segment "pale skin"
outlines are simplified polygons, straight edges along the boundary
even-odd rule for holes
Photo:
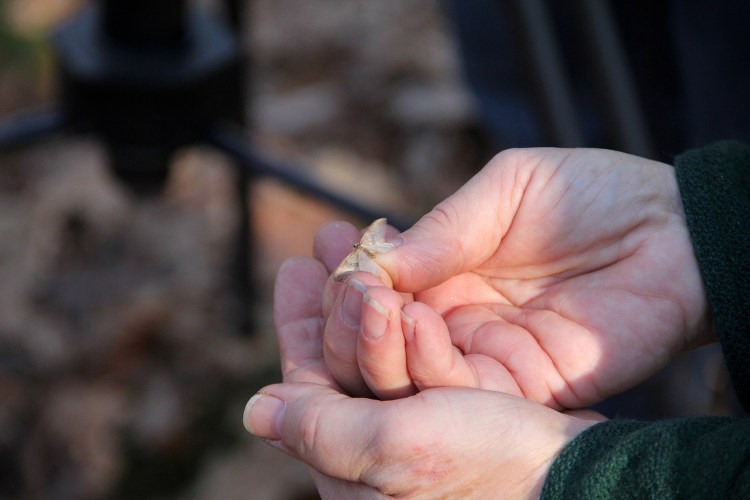
[[[519,497],[537,496],[551,462],[567,442],[594,422],[597,417],[553,411],[588,406],[646,379],[684,350],[713,340],[706,299],[690,243],[672,167],[612,151],[538,149],[503,152],[455,194],[402,235],[401,245],[376,259],[392,282],[359,272],[343,285],[327,278],[358,237],[354,227],[337,224],[322,227],[315,241],[315,259],[293,260],[280,270],[276,293],[276,314],[285,384],[268,387],[245,414],[249,430],[312,466],[321,492],[377,497],[383,494],[419,498],[477,496],[500,492]],[[373,395],[385,400],[351,399],[349,395]],[[287,411],[271,413],[274,400]]]
[[[314,259],[294,258],[284,263],[278,275],[275,296],[275,312],[284,383],[265,387],[248,403],[244,418],[246,429],[278,449],[308,464],[322,498],[340,499],[377,498],[496,498],[499,492],[507,498],[538,498],[546,474],[552,462],[567,442],[602,418],[592,412],[560,413],[536,403],[498,392],[466,388],[429,389],[409,397],[392,401],[349,397],[333,378],[323,358],[323,320],[320,301],[330,270]]]
[[[524,397],[557,409],[587,407],[647,379],[684,350],[715,340],[709,325],[707,305],[671,166],[611,151],[539,149],[509,151],[498,156],[480,173],[403,235],[404,245],[377,258],[400,294],[370,274],[357,273],[352,287],[328,282],[323,299],[326,362],[337,380],[352,394],[389,398],[402,397],[430,387],[457,386],[497,390]],[[340,224],[322,227],[315,242],[318,253],[329,269],[346,248]],[[366,301],[360,305],[360,316],[344,309],[346,295],[357,296],[364,288]],[[377,340],[369,333],[385,322]]]

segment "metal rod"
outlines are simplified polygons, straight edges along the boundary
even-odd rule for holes
[[[208,143],[230,156],[252,177],[257,176],[266,176],[278,179],[293,187],[301,189],[307,194],[332,204],[363,219],[370,220],[386,216],[390,224],[400,230],[404,230],[412,225],[395,216],[384,214],[382,210],[365,206],[345,197],[333,193],[317,183],[311,178],[300,173],[301,168],[295,168],[262,156],[248,145],[247,141],[230,131],[225,130],[213,131],[207,139]]]
[[[232,277],[237,294],[240,299],[240,309],[237,313],[240,324],[240,330],[248,333],[252,332],[253,324],[253,315],[250,305],[255,296],[253,265],[252,266],[254,246],[250,244],[251,230],[250,206],[248,202],[248,188],[250,176],[247,171],[241,168],[236,168],[237,177],[235,182],[238,213],[238,224],[236,232],[236,241]]]
[[[46,110],[35,113],[22,115],[8,119],[0,123],[0,150],[23,146],[58,132],[63,131],[66,123],[64,115],[60,112],[56,110]]]

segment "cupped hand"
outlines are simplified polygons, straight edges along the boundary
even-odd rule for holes
[[[459,388],[430,389],[404,399],[385,401],[351,397],[318,384],[281,384],[264,388],[251,402],[245,414],[245,425],[250,432],[318,471],[317,484],[323,498],[341,498],[538,498],[550,467],[566,444],[597,421],[559,413],[545,406],[498,392]]]
[[[555,408],[581,408],[631,387],[652,375],[683,350],[713,340],[705,295],[687,229],[672,166],[612,151],[596,150],[529,149],[504,151],[459,190],[399,237],[402,245],[376,258],[393,282],[393,290],[372,275],[357,274],[348,286],[328,283],[324,295],[326,363],[338,382],[357,395],[369,389],[382,398],[401,397],[429,387],[456,386],[492,389],[522,396]],[[330,272],[348,249],[328,225],[316,240],[316,254]],[[337,233],[356,240],[352,227],[337,227]]]
[[[244,415],[245,425],[250,432],[310,466],[322,498],[382,498],[392,496],[402,498],[488,498],[497,496],[538,497],[549,467],[566,443],[602,418],[594,413],[579,412],[576,416],[559,413],[542,405],[498,392],[456,388],[432,389],[404,399],[385,401],[351,397],[343,393],[328,370],[323,358],[323,320],[321,299],[329,271],[315,259],[296,258],[285,262],[278,274],[274,301],[276,326],[281,352],[284,383],[265,387],[249,402]]]

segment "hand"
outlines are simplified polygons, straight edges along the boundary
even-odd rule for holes
[[[471,180],[402,235],[404,244],[376,259],[392,279],[396,293],[369,275],[354,275],[366,288],[359,321],[344,321],[346,297],[357,296],[352,287],[329,284],[324,296],[326,362],[337,380],[349,390],[359,394],[367,387],[380,397],[402,397],[419,389],[445,385],[494,389],[522,396],[555,408],[582,408],[633,386],[663,368],[677,353],[713,340],[705,294],[692,249],[672,167],[625,154],[601,150],[530,149],[504,151]],[[346,250],[328,226],[316,240],[319,258],[331,269]],[[382,335],[374,342],[370,334],[378,323]]]
[[[279,271],[275,295],[275,315],[285,383],[264,388],[251,401],[245,411],[244,422],[249,431],[314,468],[313,475],[323,498],[380,498],[384,496],[431,498],[458,497],[486,498],[496,496],[498,492],[514,497],[537,497],[551,463],[569,440],[601,418],[593,414],[579,413],[578,417],[562,414],[535,403],[496,392],[457,388],[433,389],[405,399],[387,402],[351,398],[341,393],[323,361],[323,323],[321,299],[328,272],[317,260],[298,258],[287,261]]]
[[[353,399],[332,389],[315,384],[281,384],[264,388],[245,414],[245,424],[251,433],[268,441],[271,445],[304,462],[327,477],[318,477],[317,484],[323,497],[340,498],[380,498],[385,495],[400,498],[496,498],[500,492],[507,498],[538,498],[550,466],[566,444],[596,421],[562,414],[537,403],[497,392],[458,388],[430,389],[408,398],[385,402],[371,399]]]

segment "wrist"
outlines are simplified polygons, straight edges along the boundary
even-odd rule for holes
[[[683,309],[684,337],[681,350],[685,351],[715,342],[717,338],[713,326],[704,283],[700,273],[697,259],[688,227],[687,219],[678,184],[676,172],[673,167],[665,165],[663,180],[666,185],[663,191],[667,196],[671,214],[673,241],[676,250],[682,247],[685,251],[677,251],[673,254],[673,258],[679,258],[683,261],[680,265],[684,276],[682,289],[678,291],[677,301]]]
[[[521,497],[536,499],[540,498],[545,482],[553,464],[560,455],[566,446],[587,429],[600,422],[606,420],[602,415],[590,410],[575,410],[568,412],[557,412],[556,424],[550,427],[551,431],[545,437],[546,446],[540,449],[540,461],[526,483],[530,487]]]

